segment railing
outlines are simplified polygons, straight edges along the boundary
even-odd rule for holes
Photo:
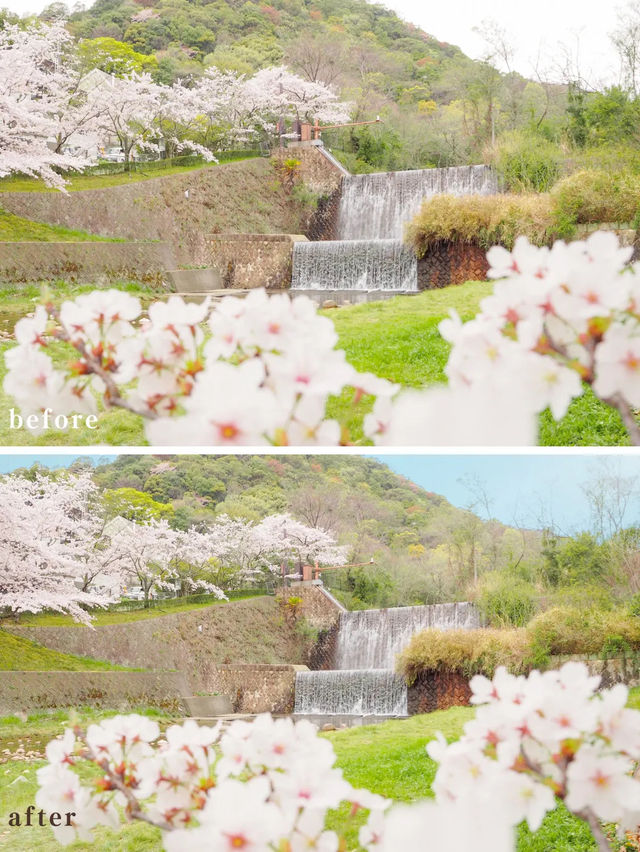
[[[123,599],[107,607],[107,611],[131,611],[146,608],[153,608],[168,609],[185,605],[183,604],[215,603],[219,600],[216,595],[203,593],[172,598],[153,598],[146,602],[140,599]],[[225,592],[229,600],[240,600],[257,596],[263,596],[275,594],[273,590],[266,586],[257,586],[255,587]]]
[[[185,155],[172,158],[143,161],[135,160],[128,163],[120,162],[110,162],[104,161],[82,170],[82,174],[109,175],[126,173],[138,173],[147,174],[153,172],[160,172],[177,167],[202,166],[207,164],[202,155]],[[212,152],[220,164],[224,163],[253,158],[262,157],[262,152],[258,147],[249,149],[240,149],[216,152]],[[78,172],[64,172],[69,178]]]

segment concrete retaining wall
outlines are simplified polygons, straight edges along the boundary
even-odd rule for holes
[[[266,597],[252,600],[239,601],[127,623],[97,626],[93,629],[80,626],[59,627],[11,626],[11,631],[55,650],[107,661],[121,665],[161,670],[174,669],[183,672],[190,685],[190,695],[205,690],[210,667],[223,663],[302,663],[304,651],[293,626],[286,623],[275,598]]]
[[[69,671],[54,672],[14,671],[0,672],[0,716],[23,712],[27,713],[54,708],[76,707],[85,705],[120,710],[127,710],[136,706],[154,706],[170,712],[182,712],[181,698],[187,690],[184,678],[178,673],[171,672]]]
[[[168,243],[56,242],[1,242],[0,247],[0,281],[24,283],[63,278],[68,281],[105,283],[121,280],[135,280],[151,284],[161,284],[165,278],[165,271],[176,265],[172,248]]]
[[[206,264],[205,235],[219,232],[275,233],[304,231],[308,212],[294,202],[282,186],[270,161],[259,158],[101,189],[69,192],[3,192],[0,198],[2,209],[36,221],[82,229],[102,236],[119,237],[129,240],[163,240],[172,244],[176,253],[177,266]]]
[[[209,671],[204,688],[210,692],[218,692],[229,697],[235,713],[256,713],[267,712],[282,714],[293,712],[294,707],[296,671],[307,670],[307,666],[291,665],[224,665],[212,667]]]
[[[306,237],[301,235],[281,234],[267,234],[263,235],[249,234],[221,234],[206,236],[208,254],[207,261],[218,274],[221,280],[221,286],[226,289],[250,289],[262,287],[273,289],[287,289],[291,283],[293,246],[299,241],[306,241]]]

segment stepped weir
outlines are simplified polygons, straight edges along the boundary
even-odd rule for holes
[[[409,642],[414,633],[430,627],[442,629],[473,629],[480,626],[478,613],[470,603],[463,602],[443,604],[347,612],[340,613],[334,663],[337,669],[326,671],[297,672],[295,687],[295,714],[402,716],[407,715],[407,689],[403,678],[394,672],[395,657]]]
[[[418,212],[425,199],[444,193],[458,196],[472,194],[492,194],[499,191],[497,176],[488,166],[481,165],[344,176],[337,219],[337,239],[332,241],[300,242],[294,246],[291,289],[295,290],[332,291],[348,290],[395,293],[418,292],[417,262],[414,253],[403,242],[404,227]]]

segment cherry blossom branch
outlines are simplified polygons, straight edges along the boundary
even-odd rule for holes
[[[140,803],[133,792],[109,766],[108,760],[100,760],[87,743],[83,732],[76,732],[76,736],[83,744],[85,760],[86,759],[100,768],[105,774],[109,780],[110,787],[121,793],[127,801],[127,813],[130,819],[141,821],[165,831],[174,831],[174,826],[163,820],[155,820],[143,811]]]
[[[582,811],[575,814],[588,824],[600,852],[612,852],[612,845],[604,832],[598,819],[591,808],[586,808]]]
[[[56,332],[56,339],[68,343],[79,353],[86,362],[89,372],[97,376],[105,383],[106,391],[103,396],[105,404],[109,407],[118,407],[149,420],[157,419],[157,413],[146,408],[139,408],[123,397],[110,372],[104,369],[97,356],[92,356],[83,340],[72,340],[61,322],[59,310],[51,305],[47,305],[47,310],[50,316],[58,322],[60,328]]]
[[[640,446],[640,426],[632,408],[625,400],[619,392],[603,400],[606,403],[618,411],[631,441],[634,446]]]

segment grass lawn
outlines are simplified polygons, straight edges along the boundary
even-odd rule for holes
[[[451,309],[456,309],[464,321],[471,319],[478,310],[480,301],[491,292],[492,282],[472,282],[458,286],[424,292],[417,296],[392,298],[388,300],[329,310],[324,313],[334,321],[339,337],[339,346],[345,350],[348,359],[359,371],[368,371],[404,386],[417,387],[447,381],[444,371],[451,346],[439,335],[438,325]],[[612,446],[628,444],[628,438],[618,413],[599,401],[588,388],[582,397],[572,402],[564,418],[557,423],[548,410],[540,418],[540,444],[548,446]],[[349,420],[352,439],[359,440],[363,437],[357,427],[350,394],[344,393],[332,406],[331,414]]]
[[[473,717],[473,707],[458,707],[404,720],[393,720],[380,725],[360,727],[323,734],[332,742],[345,777],[356,787],[364,787],[400,802],[409,802],[430,796],[430,788],[437,765],[426,755],[425,746],[441,730],[450,741],[458,738],[465,722]],[[43,762],[37,758],[48,741],[63,730],[68,714],[61,712],[52,716],[39,714],[24,721],[11,717],[0,720],[0,850],[19,852],[26,848],[39,852],[53,852],[57,847],[48,828],[9,829],[6,824],[9,811],[24,810],[33,800],[36,787],[35,771]],[[517,852],[593,852],[596,848],[587,827],[560,806],[546,818],[540,830],[534,836],[523,826],[519,831]],[[160,848],[158,832],[145,824],[126,825],[117,833],[101,829],[95,831],[95,845],[76,843],[67,848],[83,850],[99,847],[125,852],[149,852]],[[3,756],[3,748],[13,753],[19,744],[35,753],[36,759],[26,763]],[[80,712],[81,722],[111,715],[86,709]],[[331,817],[333,828],[340,828],[346,816],[338,812]],[[630,704],[640,706],[640,690],[635,689]],[[156,714],[162,728],[171,721],[168,717]],[[351,833],[349,848],[356,849],[355,834]]]
[[[94,610],[92,625],[99,626],[128,623],[151,619],[170,614],[199,610],[204,608],[232,603],[234,599],[227,601],[222,600],[211,602],[196,603],[182,602],[178,599],[169,599],[157,606],[126,611],[112,611]],[[22,613],[17,623],[24,626],[34,626],[38,627],[53,626],[77,627],[83,626],[69,616],[55,613]],[[239,596],[234,600],[245,600],[266,596],[260,593]],[[11,621],[5,621],[6,626],[10,626]]]
[[[248,153],[246,158],[234,158],[228,161],[223,156],[218,164],[209,163],[161,168],[151,166],[147,171],[122,172],[108,175],[80,174],[68,177],[67,191],[77,191],[107,188],[162,177],[196,171],[207,168],[213,168],[226,162],[237,162],[243,159],[253,159],[257,155]],[[19,176],[0,178],[0,192],[59,192],[59,190],[48,187],[40,180]],[[140,168],[145,168],[143,163]]]
[[[454,307],[465,321],[474,316],[482,298],[491,292],[491,282],[469,282],[460,286],[425,292],[413,297],[397,297],[387,300],[325,311],[334,323],[339,336],[338,346],[344,349],[348,359],[358,370],[371,372],[407,387],[419,387],[444,381],[450,345],[439,336],[438,324]],[[8,340],[0,343],[0,443],[4,445],[74,445],[145,445],[141,418],[120,410],[112,410],[101,415],[96,430],[81,429],[66,433],[53,430],[35,437],[24,430],[10,430],[9,425],[9,410],[14,404],[1,390],[1,381],[6,373],[2,353],[13,344]],[[541,414],[540,443],[547,446],[614,446],[628,444],[628,439],[618,413],[599,401],[588,388],[582,397],[572,402],[565,417],[556,423],[548,411]],[[0,330],[10,331],[17,320],[34,307],[39,297],[38,288],[5,290],[0,296]],[[346,392],[330,402],[329,416],[338,417],[349,425],[351,441],[363,441],[357,422],[367,404],[354,408],[351,394]],[[92,289],[62,283],[54,288],[59,300]],[[147,300],[153,298],[152,290],[129,283],[126,288]]]
[[[86,671],[113,670],[130,671],[135,669],[110,664],[106,662],[59,652],[50,649],[24,638],[16,636],[0,628],[0,679],[2,671]]]
[[[0,209],[0,242],[22,242],[26,241],[49,242],[83,242],[90,241],[113,242],[120,242],[120,239],[102,237],[80,230],[72,230],[59,226],[44,224],[20,217]]]

